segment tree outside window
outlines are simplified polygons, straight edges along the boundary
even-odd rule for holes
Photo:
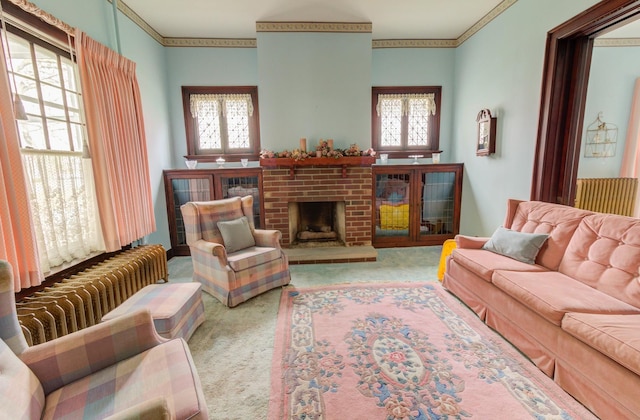
[[[253,86],[241,87],[196,87],[184,86],[182,90],[187,142],[188,158],[204,161],[213,161],[222,156],[228,161],[238,160],[242,158],[259,158],[260,145],[257,88]]]
[[[439,131],[441,87],[437,86],[425,87],[372,87],[372,145],[375,150],[387,153],[396,158],[407,157],[412,154],[422,154],[428,156],[432,153],[439,151]]]

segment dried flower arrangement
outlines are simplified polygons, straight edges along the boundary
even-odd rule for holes
[[[359,148],[358,144],[353,144],[347,149],[340,149],[331,147],[331,144],[326,140],[320,139],[319,143],[316,147],[316,153],[309,152],[297,149],[290,151],[286,149],[280,152],[274,152],[270,150],[263,149],[260,153],[260,158],[264,159],[277,158],[291,158],[297,161],[304,160],[308,158],[312,158],[321,157],[338,159],[347,156],[375,156],[376,152],[372,148],[362,151]]]

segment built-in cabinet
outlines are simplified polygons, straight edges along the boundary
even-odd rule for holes
[[[204,201],[250,195],[254,197],[253,209],[254,217],[254,223],[257,229],[265,225],[261,200],[262,194],[262,168],[222,168],[220,169],[164,170],[164,178],[170,237],[173,255],[191,255],[186,240],[184,224],[180,207],[190,201]]]
[[[409,164],[405,165],[373,165],[372,170],[373,181],[372,242],[375,247],[384,247],[430,245],[440,245],[447,239],[453,238],[459,231],[463,168],[462,164]]]

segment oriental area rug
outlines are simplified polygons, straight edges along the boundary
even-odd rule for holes
[[[444,290],[439,283],[366,283],[303,288],[288,287],[283,289],[278,317],[271,379],[272,387],[269,405],[269,419],[561,419],[591,419],[595,417],[560,388],[502,338],[481,322],[472,312]]]

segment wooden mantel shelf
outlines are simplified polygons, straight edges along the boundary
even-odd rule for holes
[[[260,166],[268,168],[273,168],[284,167],[289,168],[291,180],[295,177],[295,167],[327,166],[342,167],[342,177],[346,179],[346,168],[352,166],[370,166],[375,163],[375,157],[371,156],[348,156],[336,159],[329,157],[313,157],[302,160],[295,160],[291,158],[260,158]]]

